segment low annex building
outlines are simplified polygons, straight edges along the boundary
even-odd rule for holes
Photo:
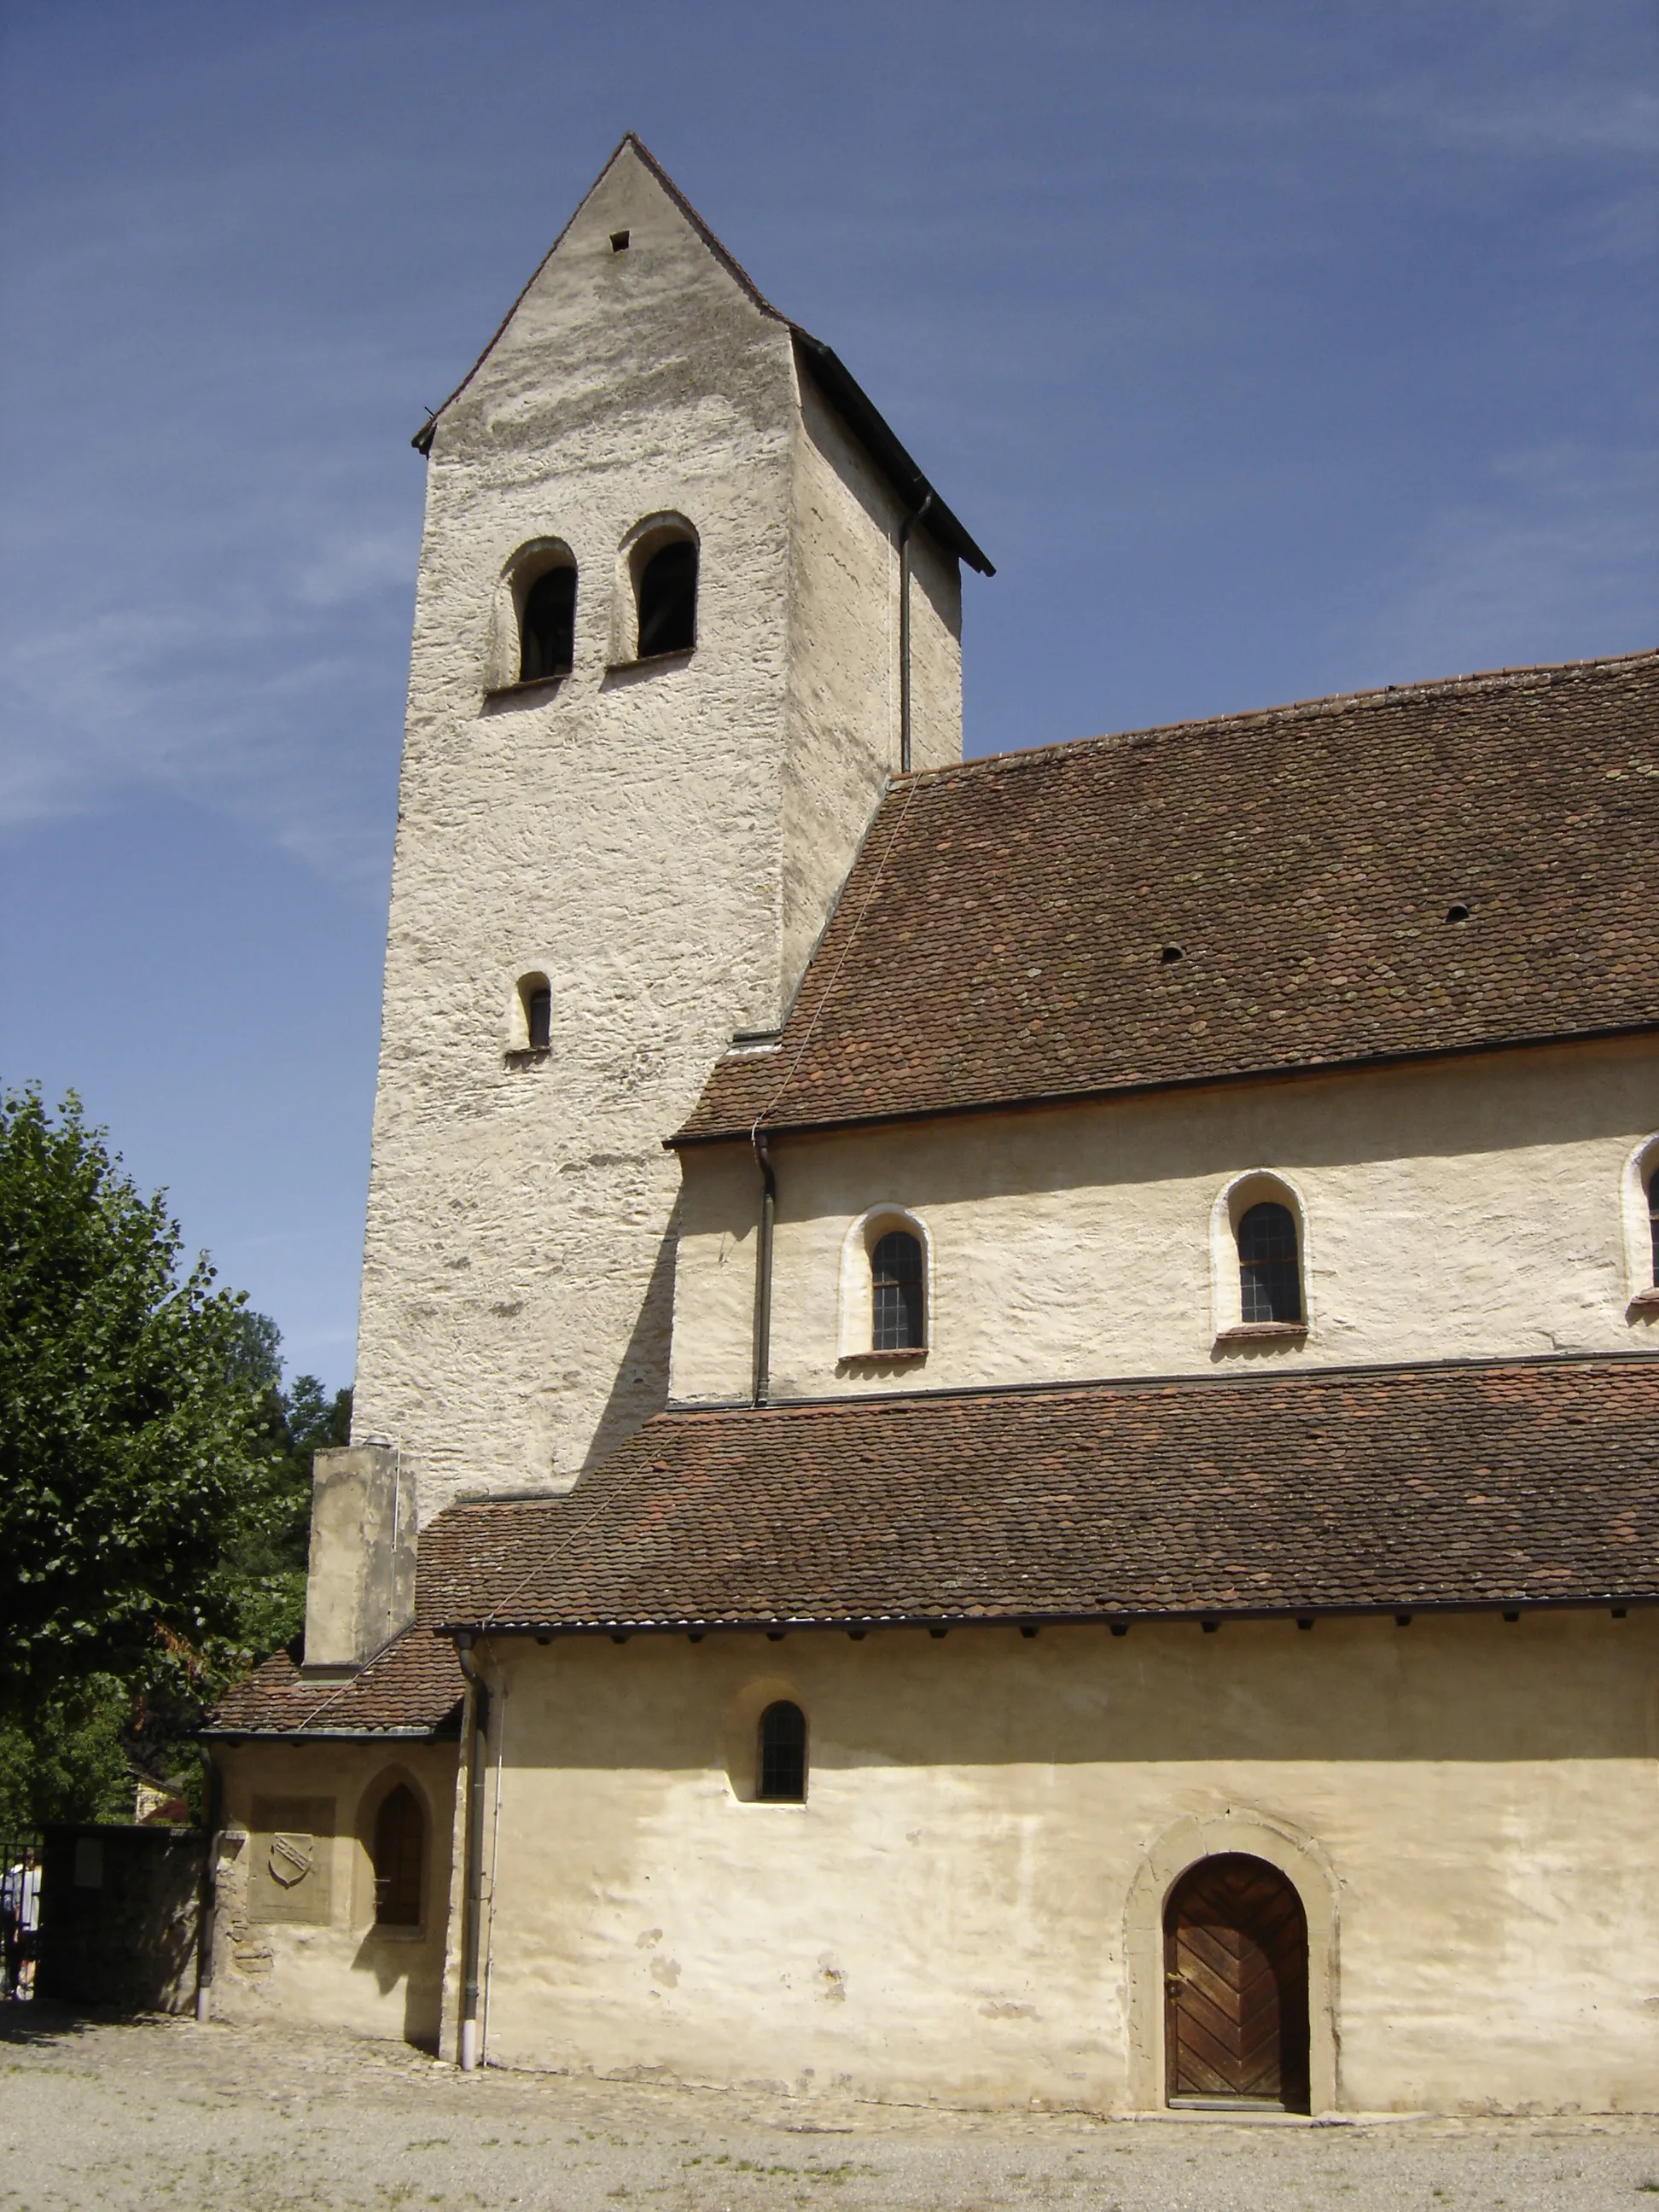
[[[961,568],[991,565],[831,350],[777,313],[633,138],[625,140],[467,379],[416,439],[429,473],[388,944],[353,1447],[318,1459],[307,1636],[229,1695],[210,1730],[221,1804],[210,1998],[218,2014],[341,2023],[483,2063],[975,2104],[1369,2110],[1653,2109],[1659,2087],[1659,1016],[1648,928],[1659,841],[1659,653],[1473,676],[961,762]]]

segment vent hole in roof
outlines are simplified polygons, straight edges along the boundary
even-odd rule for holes
[[[1449,925],[1464,922],[1470,918],[1471,909],[1468,903],[1457,902],[1449,907],[1444,919]]]
[[[1184,956],[1182,948],[1175,945],[1166,945],[1161,949],[1160,960],[1163,964],[1173,964],[1181,961]]]
[[[623,228],[610,234],[610,244],[613,253],[618,253],[627,251],[629,246],[630,237],[629,230]]]

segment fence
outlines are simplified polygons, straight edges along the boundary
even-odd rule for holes
[[[43,2001],[130,2010],[185,2011],[194,2002],[198,1935],[209,1836],[203,1831],[187,1828],[108,1825],[47,1827],[41,1852],[33,1993]]]
[[[33,1996],[40,1911],[43,1853],[35,1839],[0,1839],[0,2002],[23,2002]]]

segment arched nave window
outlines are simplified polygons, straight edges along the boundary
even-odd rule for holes
[[[1246,1326],[1263,1323],[1297,1324],[1304,1321],[1300,1261],[1295,1218],[1288,1206],[1268,1199],[1251,1205],[1240,1218],[1237,1230],[1241,1322]]]
[[[876,1352],[921,1349],[925,1341],[925,1263],[921,1239],[908,1231],[896,1228],[878,1237],[871,1255],[872,1331],[872,1348]]]
[[[792,1701],[778,1700],[768,1705],[762,1715],[759,1729],[758,1761],[756,1795],[760,1801],[780,1802],[804,1802],[806,1792],[806,1724],[803,1711]]]

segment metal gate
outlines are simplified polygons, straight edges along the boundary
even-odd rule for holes
[[[26,2002],[33,1996],[40,1922],[42,1851],[36,1839],[0,1839],[0,2002]]]

